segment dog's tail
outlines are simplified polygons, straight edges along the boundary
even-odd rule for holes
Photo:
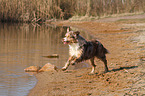
[[[105,54],[109,54],[110,53],[102,44],[102,43],[97,40],[95,40],[95,43],[98,45],[100,50],[103,50],[101,51]]]
[[[104,52],[105,54],[109,54],[110,53],[104,46]]]

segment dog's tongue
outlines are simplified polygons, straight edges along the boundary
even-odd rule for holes
[[[68,44],[70,42],[64,42],[64,44]]]
[[[66,44],[66,42],[63,43]]]

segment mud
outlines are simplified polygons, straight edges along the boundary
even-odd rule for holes
[[[145,94],[145,38],[145,25],[143,21],[138,18],[137,20],[135,16],[134,15],[135,20],[131,20],[125,17],[120,17],[126,20],[121,20],[117,19],[117,21],[106,22],[99,20],[101,21],[81,22],[76,22],[64,21],[55,23],[56,25],[63,26],[71,26],[90,33],[91,34],[97,38],[110,52],[111,53],[107,55],[108,65],[110,71],[107,73],[103,73],[104,69],[104,67],[103,63],[96,59],[96,74],[92,75],[88,74],[91,70],[91,68],[86,68],[74,70],[68,70],[64,72],[60,71],[56,72],[45,72],[37,74],[36,77],[38,80],[37,84],[30,92],[28,96],[54,96],[52,95],[61,96],[115,96],[144,96]]]

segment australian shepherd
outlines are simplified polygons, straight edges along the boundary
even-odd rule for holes
[[[93,40],[89,41],[85,40],[82,36],[78,35],[81,33],[78,31],[69,31],[69,28],[67,28],[67,34],[66,32],[65,36],[62,41],[63,41],[64,44],[68,44],[69,46],[69,54],[70,56],[64,67],[62,69],[63,71],[67,69],[70,64],[75,65],[75,64],[83,61],[86,60],[90,59],[92,67],[92,69],[91,73],[94,74],[96,65],[95,66],[94,59],[96,57],[102,61],[104,62],[105,68],[105,72],[109,71],[108,70],[106,56],[105,54],[109,53],[108,52],[108,50],[97,40]]]

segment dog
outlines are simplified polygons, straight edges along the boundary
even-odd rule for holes
[[[107,64],[106,55],[104,55],[110,52],[97,40],[93,40],[89,41],[85,40],[81,35],[80,37],[80,32],[78,31],[69,31],[69,28],[67,28],[67,34],[66,32],[64,39],[63,37],[62,41],[64,44],[68,44],[69,46],[69,54],[70,56],[65,65],[62,69],[64,71],[68,68],[70,64],[75,65],[75,64],[83,61],[86,60],[90,59],[92,67],[91,75],[92,74],[96,73],[95,72],[95,68],[96,66],[94,62],[95,57],[96,57],[102,61],[104,62],[105,68],[105,72],[108,72],[108,68]]]

